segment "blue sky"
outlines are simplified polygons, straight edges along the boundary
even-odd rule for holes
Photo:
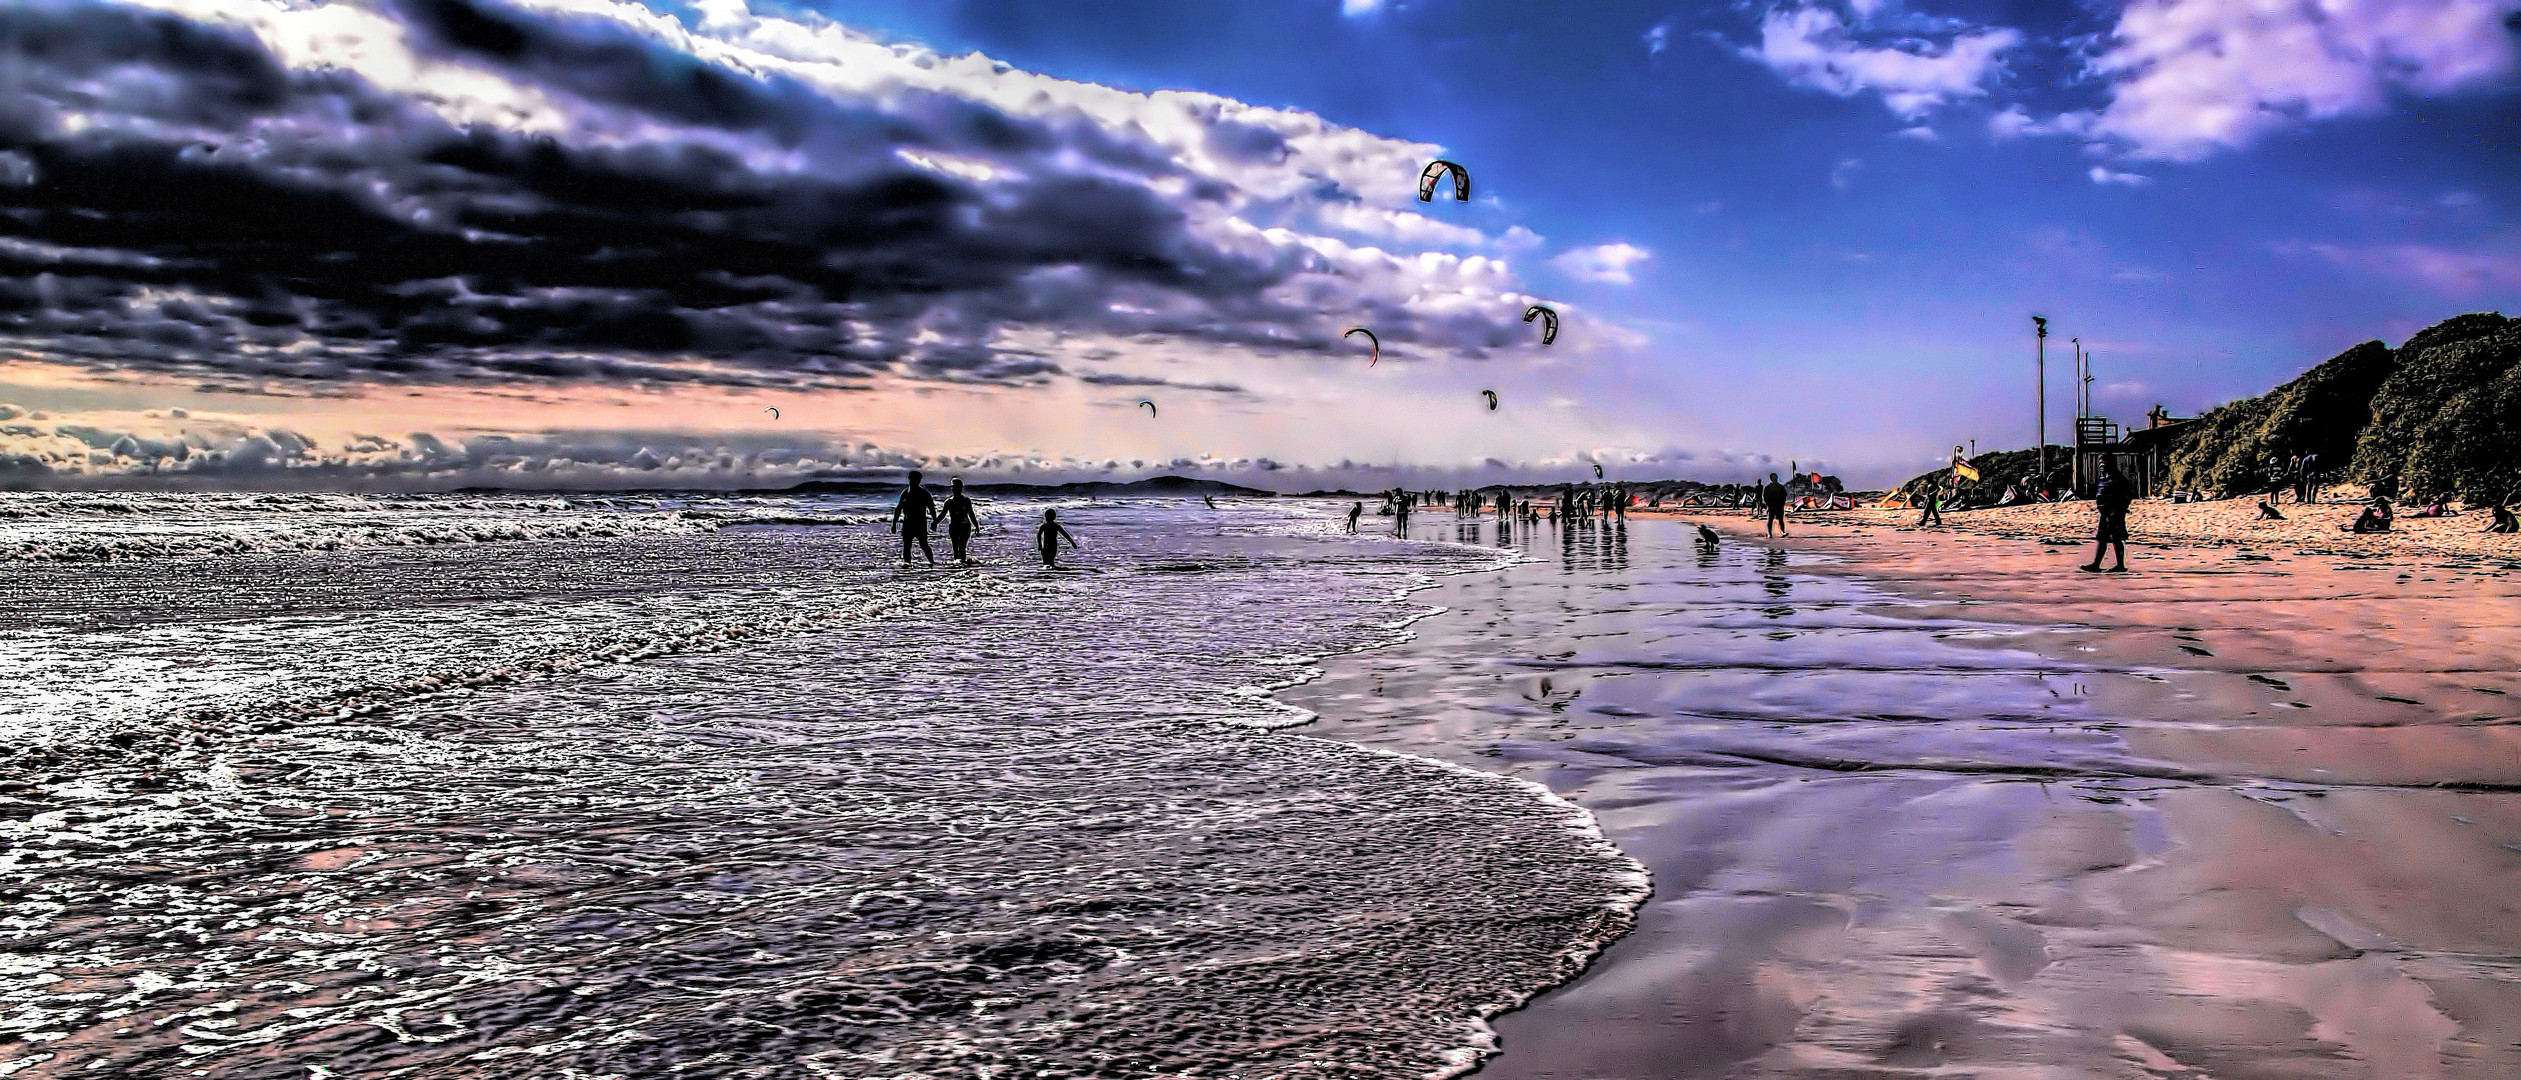
[[[1882,4],[1878,32],[1850,42],[1928,51],[1976,30],[2014,28],[2024,38],[1967,91],[1903,115],[1877,90],[1816,88],[1752,57],[1774,4],[1384,2],[1345,14],[1333,3],[1030,3],[979,1],[811,5],[836,18],[954,51],[975,50],[1033,70],[1142,89],[1195,88],[1447,147],[1530,228],[1565,243],[1625,242],[1650,251],[1629,285],[1557,284],[1655,332],[1669,396],[1751,402],[1734,387],[1806,389],[1813,397],[1956,396],[1987,419],[1917,401],[1918,414],[1994,441],[2029,441],[2002,421],[2011,400],[1986,390],[2028,390],[2031,311],[2095,351],[2099,409],[2132,419],[2157,400],[2184,414],[2268,386],[2358,341],[2406,333],[2459,311],[2521,307],[2521,99],[2507,67],[2437,94],[2384,82],[2373,100],[2315,120],[2308,107],[2224,146],[2172,151],[2059,137],[1997,138],[1989,122],[2011,108],[2042,117],[2107,106],[2117,82],[2087,70],[2122,12],[2118,4]],[[2298,76],[2311,95],[2340,83],[2334,72],[2273,56],[2259,70]],[[2441,253],[2447,267],[2388,257],[2400,245]],[[1811,6],[1854,20],[1854,7]]]
[[[271,0],[52,0],[3,13],[15,42],[82,41],[16,59],[33,72],[0,138],[0,254],[0,402],[50,419],[0,451],[56,479],[184,472],[247,461],[258,475],[724,483],[922,462],[1013,475],[1096,475],[1180,468],[1292,480],[1545,478],[1603,460],[1629,473],[1735,479],[1794,460],[1881,482],[1932,463],[1954,442],[2025,446],[2031,433],[2031,312],[2051,319],[2050,436],[2068,417],[2067,338],[2094,351],[2098,410],[2131,421],[2158,401],[2180,415],[2262,389],[2362,339],[2391,341],[2456,312],[2521,307],[2521,94],[2510,0],[2166,0],[2068,5],[1797,0],[1691,5],[1294,0],[1237,4],[996,0],[683,6],[472,0],[284,6]],[[1477,200],[1415,202],[1415,167],[1438,152],[1471,168]],[[1567,330],[1545,350],[1514,317],[1536,300],[1563,308]],[[1340,331],[1364,323],[1384,335],[1385,360],[1365,369]],[[194,206],[180,244],[133,206]],[[1140,396],[1167,402],[1162,424],[1125,424]],[[1493,418],[1464,407],[1492,385],[1509,404]],[[93,194],[107,175],[134,199]]]

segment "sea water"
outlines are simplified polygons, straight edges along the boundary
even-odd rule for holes
[[[1465,1070],[1492,1044],[1485,1019],[1568,977],[1626,926],[1647,882],[1578,809],[1521,780],[1289,731],[1309,716],[1272,698],[1328,655],[1393,643],[1430,610],[1413,592],[1516,559],[1514,549],[1343,536],[1328,503],[987,500],[976,569],[901,567],[875,502],[842,498],[19,494],[0,500],[0,1020],[0,1076],[1426,1077]],[[1052,505],[1082,545],[1053,570],[1031,557],[1031,525]]]

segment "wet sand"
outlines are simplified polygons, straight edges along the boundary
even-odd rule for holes
[[[1669,517],[1516,534],[1535,561],[1419,594],[1453,610],[1419,624],[1416,641],[1331,662],[1324,678],[1285,697],[1325,715],[1311,732],[1461,761],[1538,780],[1594,811],[1612,838],[1656,875],[1640,925],[1581,978],[1497,1022],[1504,1049],[1484,1077],[2510,1077],[2521,1073],[2521,614],[2519,565],[2489,557],[2301,554],[2293,545],[2136,547],[2126,576],[2075,572],[2089,551],[1967,530],[1915,531],[1845,520],[1770,545],[1746,516],[1691,513],[1728,533],[1711,554]],[[1496,543],[1494,524],[1460,538]]]

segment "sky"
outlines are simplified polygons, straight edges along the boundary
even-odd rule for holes
[[[610,0],[29,0],[0,7],[0,486],[761,487],[922,467],[980,478],[1053,481],[1188,472],[1283,490],[1615,477],[1740,480],[1792,465],[1878,486],[1935,465],[1956,445],[2027,447],[2040,420],[2034,313],[2048,318],[2046,432],[2066,437],[2076,348],[2091,354],[2093,411],[2129,423],[2157,404],[2180,416],[2262,390],[2361,340],[2403,338],[2454,313],[2521,308],[2521,0],[2141,0],[2077,4],[1829,0],[1541,5],[1468,0],[614,2]],[[1420,169],[1439,158],[1465,167],[1472,198],[1419,197]],[[1559,316],[1554,341],[1522,316],[1536,304]]]

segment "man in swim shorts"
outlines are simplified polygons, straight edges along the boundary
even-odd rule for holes
[[[898,527],[902,542],[902,562],[911,562],[911,545],[915,540],[931,566],[936,564],[929,538],[929,527],[935,514],[935,499],[924,490],[921,470],[911,470],[906,477],[907,487],[899,497],[890,522]]]

